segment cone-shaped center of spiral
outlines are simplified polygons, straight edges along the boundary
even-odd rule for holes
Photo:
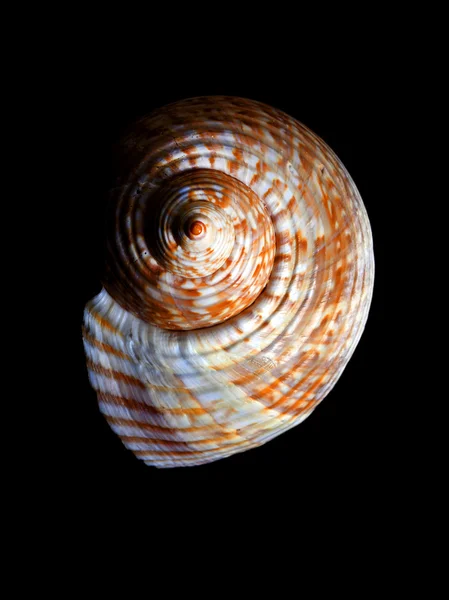
[[[114,232],[113,242],[115,246],[107,288],[110,293],[120,297],[124,306],[143,321],[164,329],[177,330],[194,330],[217,325],[240,313],[255,301],[267,285],[274,262],[276,247],[274,227],[266,207],[251,188],[228,174],[213,170],[200,168],[179,173],[161,182],[152,184],[145,193],[129,195],[129,204],[120,205],[123,216],[120,228]],[[121,274],[127,268],[126,278]]]
[[[187,234],[190,239],[194,240],[202,238],[206,233],[206,227],[205,223],[200,220],[195,218],[195,219],[189,222],[187,228]]]
[[[233,220],[234,213],[229,209],[230,203],[226,189],[218,186],[213,177],[209,175],[209,179],[204,180],[205,174],[201,172],[187,176],[174,178],[173,182],[162,189],[160,197],[152,205],[145,236],[149,253],[166,272],[180,277],[197,279],[211,275],[221,268],[229,257],[235,245],[236,232]],[[218,190],[210,187],[215,186]]]

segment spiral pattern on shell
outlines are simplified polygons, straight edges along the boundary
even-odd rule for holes
[[[366,322],[372,294],[374,270],[371,230],[363,203],[352,179],[330,148],[306,127],[280,111],[254,101],[225,97],[208,97],[185,100],[165,107],[138,121],[122,144],[122,166],[108,231],[108,256],[103,291],[86,306],[83,335],[91,384],[97,392],[101,411],[127,447],[148,464],[164,467],[202,464],[260,445],[304,420],[333,387],[354,351]]]

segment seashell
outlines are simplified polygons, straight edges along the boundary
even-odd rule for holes
[[[107,259],[102,291],[85,307],[83,336],[90,382],[97,393],[100,410],[126,447],[147,464],[166,468],[207,463],[260,445],[303,421],[333,388],[354,351],[366,323],[373,290],[374,266],[371,230],[365,209],[354,182],[332,150],[304,125],[280,111],[255,101],[229,97],[204,97],[181,101],[167,106],[138,121],[122,143],[121,171],[113,199],[107,231]]]

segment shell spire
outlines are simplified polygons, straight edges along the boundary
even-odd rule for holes
[[[129,450],[150,466],[171,467],[206,463],[258,446],[303,421],[334,386],[354,351],[366,322],[373,290],[374,264],[371,230],[366,212],[354,182],[332,150],[307,127],[280,111],[255,101],[229,97],[204,97],[181,101],[164,107],[137,122],[122,144],[122,172],[110,214],[107,243],[107,262],[102,291],[85,306],[83,334],[90,381],[96,391],[101,412]]]

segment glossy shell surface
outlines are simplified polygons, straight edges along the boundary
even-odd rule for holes
[[[331,149],[307,127],[280,111],[254,101],[225,97],[207,97],[186,100],[167,106],[138,121],[122,142],[121,170],[109,213],[106,269],[102,291],[85,308],[83,335],[90,381],[96,391],[101,411],[127,448],[149,465],[172,467],[207,463],[259,445],[303,421],[334,386],[354,351],[366,321],[372,295],[374,268],[371,230],[363,203],[352,179]]]

